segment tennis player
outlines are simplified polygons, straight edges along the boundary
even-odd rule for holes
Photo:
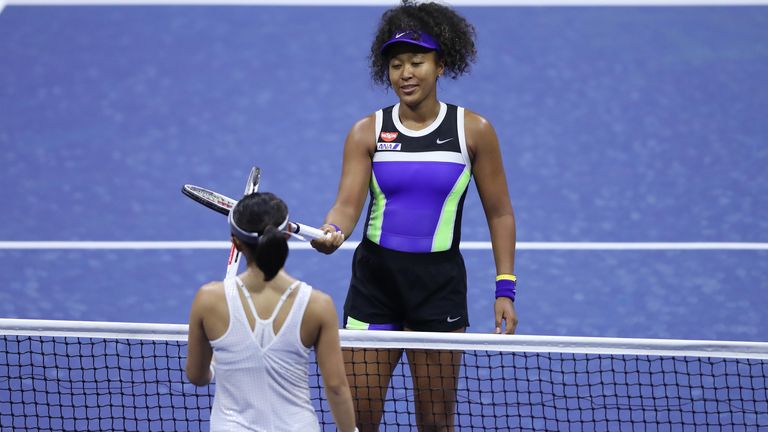
[[[354,410],[344,368],[339,338],[338,320],[333,302],[329,296],[292,277],[283,270],[288,253],[287,239],[284,230],[288,220],[287,206],[272,193],[256,193],[243,198],[230,213],[229,222],[233,242],[247,260],[245,273],[200,287],[193,303],[190,315],[186,371],[189,381],[198,386],[208,385],[216,374],[216,387],[210,422],[212,431],[320,431],[319,422],[310,400],[308,381],[308,360],[310,349],[314,347],[325,387],[326,396],[339,431],[355,431]],[[211,367],[213,354],[216,364]]]
[[[507,186],[498,139],[491,122],[475,112],[437,99],[438,82],[447,77],[455,79],[467,72],[476,55],[474,27],[451,8],[437,3],[406,2],[383,13],[370,52],[370,68],[373,82],[392,88],[399,102],[362,118],[352,127],[345,142],[341,180],[335,203],[326,217],[325,231],[334,233],[331,238],[311,242],[320,252],[333,253],[356,225],[369,190],[371,195],[361,244],[355,251],[350,285],[344,307],[344,325],[348,329],[463,332],[468,325],[466,268],[459,250],[462,208],[470,179],[474,177],[490,231],[496,270],[495,301],[494,312],[496,333],[513,333],[516,328],[514,258],[516,241],[515,221]],[[441,351],[408,351],[408,358],[415,386],[417,422],[420,430],[453,430],[459,354]],[[345,359],[353,365],[348,369],[360,430],[377,430],[391,373],[403,352],[345,353]]]

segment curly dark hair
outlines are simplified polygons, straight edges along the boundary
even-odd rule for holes
[[[432,36],[439,44],[441,49],[438,53],[439,58],[443,63],[446,75],[454,80],[469,71],[470,65],[475,59],[477,54],[475,44],[475,28],[466,19],[449,7],[435,2],[420,3],[412,0],[403,0],[400,6],[388,10],[382,15],[369,55],[371,77],[374,83],[385,86],[389,86],[388,71],[389,56],[381,52],[382,45],[386,42],[397,32],[409,30],[415,30],[425,32]]]

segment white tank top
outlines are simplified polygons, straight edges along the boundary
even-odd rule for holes
[[[308,359],[310,349],[303,345],[300,335],[301,322],[312,291],[311,286],[297,280],[281,298],[269,319],[261,320],[255,312],[252,301],[238,277],[225,279],[224,284],[230,319],[229,327],[223,336],[210,342],[214,350],[215,393],[210,422],[211,431],[320,431],[319,423],[310,399],[308,380]],[[299,289],[294,302],[285,321],[277,334],[274,333],[273,322],[284,301],[297,285]],[[243,289],[256,321],[254,332],[250,327],[238,294],[239,285]]]

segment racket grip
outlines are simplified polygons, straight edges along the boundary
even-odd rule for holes
[[[295,222],[291,222],[292,227],[291,228],[293,233],[303,236],[310,239],[317,239],[325,237],[328,234],[319,229],[310,226]]]

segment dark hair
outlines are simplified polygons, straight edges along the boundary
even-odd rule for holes
[[[449,7],[441,4],[432,2],[424,3],[417,3],[411,0],[403,0],[400,6],[388,10],[382,15],[369,55],[371,77],[374,83],[385,86],[389,86],[388,71],[389,56],[381,52],[382,45],[392,38],[396,32],[414,30],[429,33],[439,44],[441,49],[438,53],[439,58],[443,63],[446,75],[454,79],[468,72],[471,63],[475,61],[477,52],[475,45],[475,29],[466,19]]]
[[[264,192],[259,192],[247,196],[240,200],[232,211],[234,221],[243,231],[260,234],[256,241],[241,241],[246,257],[254,261],[257,266],[264,274],[267,281],[272,280],[284,265],[288,255],[288,246],[285,233],[277,228],[287,219],[288,209],[285,203],[272,193]]]

